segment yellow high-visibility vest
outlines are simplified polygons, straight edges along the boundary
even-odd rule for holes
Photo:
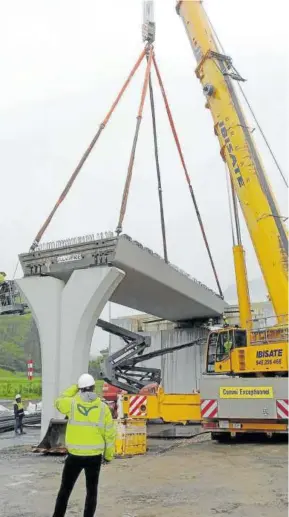
[[[229,354],[229,353],[231,349],[233,344],[232,341],[229,340],[225,342],[224,345],[225,353],[228,354]]]
[[[84,402],[79,393],[74,396],[68,398],[65,391],[62,398],[57,399],[55,404],[57,409],[68,416],[65,441],[69,453],[73,455],[82,456],[93,456],[102,454],[108,462],[113,458],[115,450],[115,427],[109,407],[97,397],[94,401],[88,402]]]
[[[18,403],[16,402],[17,409],[18,415],[19,416],[23,415],[24,413],[24,407],[22,402]]]

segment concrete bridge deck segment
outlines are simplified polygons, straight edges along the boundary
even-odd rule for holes
[[[191,277],[171,264],[167,264],[161,257],[124,234],[118,238],[111,233],[96,237],[90,236],[43,244],[33,252],[21,254],[19,258],[25,277],[38,276],[49,276],[67,282],[74,270],[110,266],[115,267],[123,271],[125,275],[111,296],[110,300],[116,303],[172,321],[181,321],[217,317],[223,313],[226,303],[218,295],[201,283]]]

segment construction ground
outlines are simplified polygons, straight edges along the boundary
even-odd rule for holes
[[[102,468],[99,490],[99,503],[96,517],[207,517],[213,516],[236,517],[287,517],[288,508],[287,497],[287,444],[281,440],[259,442],[249,441],[230,444],[219,444],[211,441],[209,435],[202,435],[186,441],[158,440],[149,440],[149,451],[147,455],[126,459],[119,459]],[[62,457],[40,456],[32,453],[29,444],[35,442],[35,431],[29,430],[25,437],[13,438],[11,434],[0,437],[1,458],[0,465],[0,504],[2,517],[51,517],[55,500],[60,483],[63,461]],[[83,476],[81,477],[73,491],[67,515],[79,517],[82,513],[85,489]]]

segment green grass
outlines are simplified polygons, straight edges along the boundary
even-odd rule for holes
[[[4,369],[2,368],[0,368],[0,383],[2,380],[2,378],[15,377],[15,373],[12,372]]]
[[[102,380],[98,380],[94,381],[96,382],[95,392],[99,395],[101,395],[102,394],[103,382]]]
[[[31,381],[28,380],[24,372],[14,374],[6,370],[0,369],[0,398],[9,400],[14,398],[17,393],[21,394],[24,400],[31,399],[36,399],[41,398],[42,394],[42,382],[41,377],[36,377]],[[97,380],[95,390],[98,395],[102,394],[103,380]]]
[[[41,398],[42,392],[41,378],[36,378],[31,381],[24,377],[16,375],[9,375],[5,377],[3,376],[0,377],[0,398],[5,399],[13,399],[18,392],[22,395],[23,399],[27,399],[32,398],[34,399]]]
[[[41,377],[36,377],[30,382],[27,377],[27,372],[14,372],[0,368],[0,398],[5,399],[13,399],[17,393],[21,394],[24,400],[29,399],[36,399],[41,398],[42,394],[42,386]]]
[[[34,362],[34,366],[36,370],[40,369],[41,358],[40,353],[39,338],[36,326],[30,314],[25,314],[21,316],[15,315],[1,315],[0,320],[0,367],[11,371],[18,372],[22,371],[26,373],[27,367],[27,359],[31,357]]]

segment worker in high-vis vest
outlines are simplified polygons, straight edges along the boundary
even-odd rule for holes
[[[65,391],[55,402],[56,409],[67,417],[67,424],[65,441],[68,453],[63,472],[61,486],[58,494],[53,517],[65,517],[68,501],[74,485],[83,469],[85,472],[87,492],[83,517],[93,517],[97,506],[97,494],[99,477],[102,461],[109,462],[113,459],[115,451],[115,428],[109,407],[94,393],[95,387],[94,377],[86,373],[79,378],[78,383]]]
[[[226,355],[229,355],[232,347],[233,345],[233,344],[230,338],[228,337],[226,341],[224,343],[224,350]]]
[[[15,398],[14,409],[15,424],[14,428],[15,430],[15,435],[20,434],[25,434],[24,430],[23,429],[24,406],[23,407],[22,399],[20,394],[17,394]]]

